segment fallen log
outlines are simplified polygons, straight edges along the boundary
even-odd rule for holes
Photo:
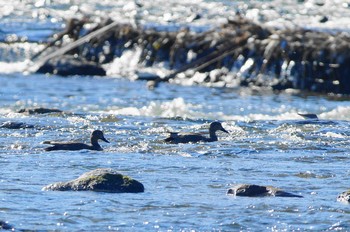
[[[43,57],[40,57],[41,53],[38,53],[40,54],[33,57],[35,58],[31,61],[34,63],[30,65],[32,66],[27,68],[32,72],[35,72],[44,64],[51,59],[57,57],[65,55],[66,53],[79,46],[89,42],[93,38],[98,36],[102,33],[104,33],[112,29],[118,25],[120,23],[116,22],[113,22],[97,30],[92,32],[77,40]],[[44,48],[45,51],[48,48]]]

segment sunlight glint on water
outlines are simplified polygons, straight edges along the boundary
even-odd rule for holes
[[[37,229],[79,230],[91,226],[101,230],[112,229],[169,230],[188,229],[212,230],[217,229],[227,230],[238,229],[249,230],[275,228],[279,230],[306,229],[349,228],[343,222],[347,216],[344,212],[348,206],[335,202],[336,196],[347,188],[343,181],[349,177],[347,165],[349,158],[349,122],[333,119],[339,110],[343,119],[349,120],[348,109],[345,102],[330,101],[323,97],[303,98],[286,94],[246,95],[234,90],[214,89],[199,87],[187,87],[164,84],[154,91],[149,91],[143,82],[132,82],[120,79],[106,78],[85,78],[82,86],[80,78],[45,77],[41,75],[23,76],[19,74],[0,78],[1,85],[7,85],[2,95],[2,107],[0,122],[12,121],[30,124],[35,128],[17,130],[0,128],[1,151],[0,158],[2,168],[1,217],[20,228]],[[118,195],[98,193],[42,192],[41,188],[50,183],[74,179],[83,173],[100,167],[110,167],[141,181],[147,187],[144,194]],[[221,120],[230,134],[219,133],[219,142],[204,144],[188,144],[170,145],[161,143],[169,131],[193,131],[206,133],[210,120]],[[104,152],[79,151],[47,153],[42,150],[47,146],[41,143],[46,140],[76,140],[88,142],[89,134],[95,128],[103,130],[110,144],[101,143]],[[300,199],[262,198],[233,198],[226,195],[226,191],[231,185],[241,183],[272,185],[305,197]],[[15,113],[19,108],[40,106],[56,108],[69,112],[68,114],[26,115]],[[321,116],[322,120],[307,122],[296,114],[300,111],[306,112],[309,106]]]
[[[147,1],[143,3],[144,10],[140,11],[134,1],[78,1],[73,5],[68,1],[3,1],[0,39],[8,41],[0,46],[0,125],[6,122],[20,122],[34,127],[25,129],[0,128],[0,220],[7,221],[18,229],[37,230],[79,231],[92,229],[98,231],[112,230],[131,231],[249,231],[338,230],[349,231],[348,206],[335,201],[337,195],[349,188],[349,133],[350,107],[346,99],[323,96],[307,96],[291,91],[277,94],[270,91],[259,91],[247,88],[230,89],[162,84],[152,92],[147,89],[145,82],[123,80],[120,75],[127,76],[137,70],[137,50],[124,55],[108,68],[110,76],[105,78],[75,77],[68,78],[20,73],[27,68],[26,59],[42,47],[35,42],[46,40],[48,35],[64,26],[64,18],[81,17],[81,12],[92,15],[109,16],[121,22],[137,21],[146,26],[162,26],[171,32],[187,24],[194,31],[208,30],[213,25],[221,24],[237,10],[251,19],[262,21],[272,26],[289,27],[304,25],[313,28],[348,31],[350,14],[347,4],[341,1],[254,1],[184,1],[180,4],[173,1]],[[50,183],[75,179],[83,173],[98,168],[113,168],[142,182],[145,187],[145,194],[119,194],[84,192],[46,192],[40,190]],[[171,132],[178,131],[207,133],[209,122],[219,119],[230,134],[218,132],[219,142],[195,144],[165,144],[161,141]],[[305,198],[248,198],[227,196],[226,191],[232,185],[241,183],[272,185]],[[105,151],[69,151],[45,152],[45,140],[76,140],[88,143],[90,134],[93,129],[102,129],[110,143],[100,143]],[[19,109],[35,107],[57,108],[66,113],[31,115],[17,113]],[[317,113],[320,121],[304,120],[298,113]],[[161,64],[150,72],[165,75],[164,68]],[[29,39],[30,43],[10,43],[17,38]],[[321,25],[318,18],[325,15],[330,19]],[[196,12],[201,16],[198,20],[190,21]],[[173,13],[163,13],[171,8]]]

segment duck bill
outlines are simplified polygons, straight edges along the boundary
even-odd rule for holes
[[[223,128],[220,130],[222,131],[229,134],[229,132]]]
[[[107,143],[110,143],[108,140],[103,137],[102,139],[101,137],[101,140]]]

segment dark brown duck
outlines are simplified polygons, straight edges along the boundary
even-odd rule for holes
[[[86,144],[82,143],[70,142],[59,142],[49,141],[45,141],[44,144],[49,144],[54,146],[45,148],[46,151],[63,150],[71,150],[73,151],[86,149],[91,150],[95,150],[99,151],[103,150],[101,146],[99,145],[98,140],[101,140],[107,143],[109,143],[109,141],[108,140],[104,138],[103,132],[99,130],[94,130],[91,135],[91,145]]]
[[[203,136],[202,134],[196,133],[181,133],[171,132],[169,137],[164,140],[165,142],[177,144],[180,143],[188,143],[207,142],[211,142],[218,141],[218,138],[216,134],[216,131],[222,131],[226,133],[230,133],[229,132],[225,130],[220,122],[213,122],[210,124],[209,131],[209,137]]]

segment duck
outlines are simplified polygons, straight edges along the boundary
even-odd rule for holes
[[[163,142],[175,144],[182,143],[190,143],[207,142],[211,142],[218,141],[218,138],[216,134],[216,131],[222,131],[226,133],[230,133],[226,130],[225,130],[220,122],[215,121],[210,124],[209,131],[209,137],[203,136],[202,134],[196,133],[184,133],[170,132],[170,136],[163,140],[165,141]]]
[[[318,116],[316,114],[308,113],[302,114],[304,113],[297,113],[298,115],[304,117],[302,118],[307,119],[312,120],[310,119],[314,120],[318,120]]]
[[[45,151],[66,150],[70,150],[73,151],[86,149],[91,150],[101,151],[103,150],[101,146],[99,145],[98,140],[101,140],[107,143],[109,143],[109,142],[104,136],[103,132],[100,130],[94,130],[91,134],[91,145],[86,144],[82,143],[72,142],[64,142],[46,141],[42,143],[47,144],[53,145],[54,146],[45,148]]]

